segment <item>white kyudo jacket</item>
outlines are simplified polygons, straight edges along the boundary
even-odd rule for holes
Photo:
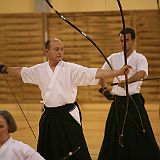
[[[139,53],[138,53],[134,50],[132,54],[127,58],[127,64],[131,66],[132,68],[129,73],[128,76],[128,78],[132,76],[137,72],[141,70],[145,71],[146,75],[145,74],[145,79],[148,75],[148,64],[147,60],[145,56]],[[120,69],[125,63],[124,60],[124,52],[117,52],[119,53],[114,53],[110,56],[107,58],[114,70]],[[142,81],[139,81],[129,84],[129,94],[132,95],[136,93],[140,93],[140,92]],[[125,89],[120,87],[117,85],[112,87],[112,94],[122,96],[126,96],[126,91]],[[106,61],[102,68],[105,69],[110,69]],[[122,76],[118,76],[119,80],[125,80],[125,76],[124,75]],[[113,83],[118,83],[118,82],[117,78],[114,78]]]
[[[44,158],[37,152],[28,145],[16,140],[13,140],[11,137],[1,146],[0,151],[0,160],[44,160]]]
[[[97,70],[97,68],[90,68],[84,67],[80,65],[68,62],[60,61],[55,68],[54,71],[51,69],[48,62],[41,63],[29,68],[27,67],[23,67],[21,71],[21,76],[24,83],[29,83],[38,85],[41,91],[41,95],[45,105],[48,107],[55,107],[64,105],[70,103],[74,103],[76,99],[78,86],[93,85],[94,85],[98,84],[99,80],[96,80],[95,77]],[[78,113],[78,108],[75,114],[76,116]]]

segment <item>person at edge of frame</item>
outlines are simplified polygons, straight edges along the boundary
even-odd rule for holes
[[[10,134],[13,133],[15,133],[17,130],[17,126],[14,118],[11,113],[6,110],[1,110],[0,108],[0,160],[44,160],[44,158],[37,152],[33,149],[27,144],[24,144],[23,142],[13,139]]]

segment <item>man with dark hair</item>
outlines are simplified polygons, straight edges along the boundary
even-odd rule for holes
[[[128,75],[128,80],[129,86],[128,84],[129,94],[129,101],[127,105],[125,82],[125,76],[119,76],[113,79],[113,83],[119,83],[113,87],[111,91],[114,97],[106,122],[104,137],[100,151],[99,155],[98,160],[160,160],[160,151],[155,139],[149,120],[147,113],[144,106],[144,99],[140,92],[141,85],[142,83],[141,79],[147,77],[148,73],[148,63],[146,58],[141,54],[136,52],[134,48],[135,38],[135,33],[134,29],[130,28],[126,28],[125,32],[126,34],[126,50],[127,62],[132,68]],[[119,34],[119,39],[122,51],[117,53],[113,53],[112,55],[107,58],[114,70],[120,68],[124,63],[124,29]],[[102,68],[105,69],[110,70],[110,69],[107,63],[104,63]],[[101,81],[101,85],[104,89],[106,87],[106,80]]]
[[[50,160],[58,160],[66,156],[72,156],[72,159],[85,160],[90,160],[91,158],[87,147],[82,128],[81,123],[80,110],[77,103],[75,102],[77,94],[78,86],[92,85],[96,85],[99,81],[98,79],[104,78],[113,77],[120,75],[128,74],[130,66],[124,66],[117,70],[111,71],[107,71],[102,69],[94,68],[89,68],[76,64],[63,61],[64,47],[62,42],[58,39],[50,39],[45,44],[45,55],[49,61],[34,66],[29,68],[27,67],[8,67],[4,65],[0,65],[0,73],[7,73],[12,75],[21,76],[24,83],[29,83],[33,84],[38,85],[41,91],[42,98],[44,102],[44,107],[45,111],[42,115],[39,125],[39,136],[37,150],[45,159]],[[76,154],[72,155],[76,150]]]
[[[131,28],[125,28],[125,30],[123,29],[119,32],[118,36],[121,36],[119,35],[123,34],[123,36],[125,31],[125,34],[130,34],[132,40],[135,40],[136,36],[135,30]]]
[[[0,160],[44,160],[44,158],[38,153],[28,145],[23,143],[23,142],[18,141],[11,138],[10,133],[14,133],[17,129],[16,123],[13,117],[8,111],[4,110],[0,110]]]

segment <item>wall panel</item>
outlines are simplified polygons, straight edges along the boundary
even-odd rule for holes
[[[3,63],[10,66],[31,66],[37,63],[43,62],[44,59],[43,56],[44,30],[43,18],[43,14],[1,14],[0,17],[0,59],[1,63]],[[11,77],[6,75],[6,77],[9,83],[17,97],[20,102],[26,102],[24,101],[32,102],[30,101],[39,102],[40,98],[39,91],[38,87],[37,87],[30,85],[24,85],[21,80],[21,79]],[[15,100],[3,76],[4,75],[0,75],[0,86],[1,91],[0,98],[0,102],[14,102]]]

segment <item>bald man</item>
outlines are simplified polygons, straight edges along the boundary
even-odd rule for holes
[[[21,77],[24,83],[28,83],[38,85],[41,91],[41,95],[44,103],[44,111],[41,117],[39,124],[39,137],[38,141],[37,150],[45,159],[50,160],[58,160],[66,156],[70,156],[74,159],[83,160],[90,160],[91,158],[87,147],[82,128],[81,123],[81,114],[80,109],[76,101],[78,86],[93,85],[97,85],[100,79],[117,76],[121,75],[128,74],[130,66],[127,65],[118,70],[111,71],[107,71],[102,69],[85,67],[80,65],[68,62],[63,61],[64,49],[63,43],[58,39],[54,38],[49,40],[45,43],[45,47],[44,51],[46,58],[47,56],[48,61],[31,67],[8,67],[2,64],[0,66],[0,72],[4,74],[7,73],[12,75]]]

